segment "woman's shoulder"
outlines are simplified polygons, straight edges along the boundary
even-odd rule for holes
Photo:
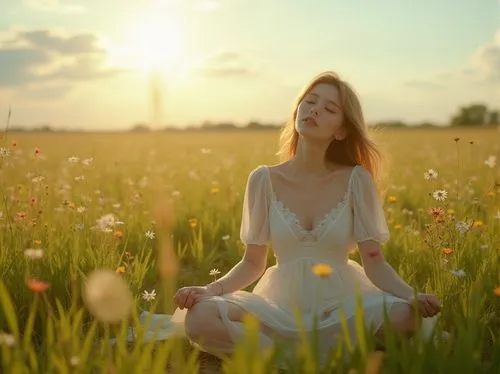
[[[254,176],[259,177],[259,176],[263,176],[267,173],[272,174],[282,174],[287,165],[289,161],[286,161],[281,163],[275,164],[261,164],[257,165],[254,169],[252,169],[249,175],[250,177]]]

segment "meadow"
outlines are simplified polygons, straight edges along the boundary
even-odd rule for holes
[[[135,324],[140,310],[173,313],[172,294],[180,286],[206,284],[214,279],[213,268],[224,274],[241,259],[244,248],[239,240],[242,200],[248,173],[259,164],[277,164],[278,133],[244,131],[229,133],[87,133],[83,134],[7,133],[0,141],[0,373],[161,373],[169,366],[176,373],[213,372],[238,373],[262,373],[279,372],[273,366],[278,350],[261,355],[253,343],[252,320],[248,320],[249,336],[231,360],[224,362],[200,355],[182,340],[127,344],[124,338],[127,326]],[[292,373],[331,373],[500,373],[500,168],[495,160],[500,154],[500,132],[494,129],[447,129],[437,130],[384,130],[373,134],[388,162],[379,184],[392,239],[382,248],[388,261],[408,283],[422,292],[435,293],[444,304],[439,327],[453,334],[449,343],[437,345],[417,339],[407,341],[388,334],[385,352],[375,351],[375,344],[368,335],[347,361],[341,358],[348,345],[339,347],[327,368],[317,367],[312,347],[304,342],[294,357]],[[108,324],[91,313],[81,297],[86,277],[96,269],[110,269],[125,281],[132,294],[132,314],[118,324]],[[105,339],[118,334],[118,343],[111,347]],[[269,265],[275,263],[270,250]],[[360,261],[356,251],[351,258]],[[161,254],[168,249],[170,257]]]

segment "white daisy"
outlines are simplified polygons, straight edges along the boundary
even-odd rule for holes
[[[156,296],[156,290],[154,289],[150,292],[149,292],[145,290],[143,291],[142,296],[143,300],[150,302],[154,300],[155,300]]]
[[[211,269],[209,273],[210,276],[216,276],[220,274],[221,273],[219,269],[215,268],[213,269]]]
[[[152,240],[155,239],[155,233],[152,231],[146,231],[145,235],[147,238]]]
[[[428,169],[425,173],[424,171],[424,177],[426,180],[430,180],[437,179],[438,175],[438,172],[436,170],[432,169]]]
[[[433,192],[433,197],[435,200],[442,201],[446,200],[448,194],[446,190],[437,190]]]

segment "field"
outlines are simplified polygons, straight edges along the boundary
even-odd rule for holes
[[[114,347],[93,343],[99,338],[125,332],[126,323],[135,323],[138,314],[119,325],[109,325],[92,317],[82,300],[82,289],[86,276],[95,269],[106,268],[117,272],[127,283],[134,296],[133,311],[149,309],[172,314],[172,291],[181,286],[205,284],[213,280],[209,270],[218,268],[223,274],[239,261],[243,252],[239,237],[242,198],[248,173],[257,165],[276,163],[278,133],[272,132],[113,134],[9,134],[2,140],[0,158],[0,365],[4,373],[107,373],[164,372],[167,365],[176,368],[174,372],[197,372],[199,364],[226,373],[268,373],[274,356],[261,356],[248,342],[232,361],[221,363],[208,357],[198,361],[185,342],[175,340],[154,344],[126,344],[122,341]],[[492,156],[500,157],[500,133],[494,130],[444,129],[440,130],[384,130],[375,135],[387,160],[386,172],[380,183],[383,201],[391,231],[391,239],[383,249],[387,260],[407,282],[422,292],[435,293],[444,304],[440,327],[453,334],[450,343],[436,346],[417,339],[408,341],[389,336],[385,354],[374,354],[374,344],[368,336],[365,348],[358,348],[347,363],[333,355],[329,372],[350,373],[376,372],[391,373],[500,373],[500,169]],[[305,343],[296,356],[295,372],[319,372]],[[111,212],[120,223],[107,230],[95,229],[97,219]],[[162,251],[171,245],[178,261],[178,271],[161,260]],[[171,224],[166,229],[164,215],[155,214],[167,203],[174,211]],[[437,190],[447,190],[446,200],[436,200],[432,194]],[[141,294],[154,290],[157,294],[155,300],[146,301]],[[423,176],[430,168],[438,172],[437,178],[428,180]],[[268,264],[274,264],[271,250]]]

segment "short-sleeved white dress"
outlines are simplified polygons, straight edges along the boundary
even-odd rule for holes
[[[260,244],[271,243],[277,263],[268,268],[255,286],[252,292],[240,291],[206,299],[202,302],[213,302],[218,305],[223,323],[227,326],[231,341],[213,336],[203,346],[195,344],[202,350],[216,355],[230,353],[235,343],[241,339],[244,331],[242,323],[230,320],[228,316],[228,302],[237,305],[255,316],[278,336],[292,342],[300,337],[294,309],[298,307],[302,316],[302,328],[311,331],[316,320],[317,335],[320,341],[320,355],[324,358],[337,342],[336,337],[342,334],[341,317],[346,319],[352,342],[356,343],[355,323],[356,293],[361,297],[366,327],[377,329],[383,324],[384,308],[388,311],[394,303],[407,301],[385,293],[372,284],[361,265],[348,258],[348,254],[362,241],[373,240],[382,243],[388,240],[389,232],[380,200],[371,175],[364,167],[357,165],[348,173],[347,189],[337,194],[337,201],[330,205],[311,230],[303,229],[298,217],[277,195],[274,190],[269,166],[260,165],[249,174],[245,192],[240,237],[245,244]],[[141,319],[152,318],[150,339],[166,339],[174,333],[183,334],[183,323],[187,310],[177,309],[173,315],[143,313]],[[328,277],[320,277],[312,272],[312,268],[317,263],[328,264],[333,270]],[[436,317],[423,319],[424,334],[429,334],[434,326]],[[269,347],[274,338],[261,332],[260,341],[262,347]],[[162,326],[154,331],[159,322]]]

